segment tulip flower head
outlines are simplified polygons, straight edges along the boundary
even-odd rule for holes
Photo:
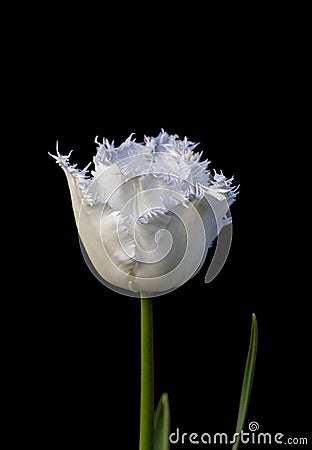
[[[162,130],[158,137],[144,137],[144,143],[139,143],[131,136],[117,148],[105,138],[101,143],[96,137],[97,153],[93,159],[94,169],[89,173],[89,165],[81,171],[69,163],[69,156],[62,156],[57,149],[57,155],[52,155],[63,169],[68,181],[74,214],[82,247],[90,263],[103,283],[115,290],[131,296],[138,296],[141,291],[151,296],[157,296],[179,287],[193,276],[201,267],[206,257],[208,249],[223,227],[231,221],[228,217],[229,208],[237,193],[237,188],[232,186],[233,177],[228,179],[222,174],[208,169],[209,161],[200,161],[202,153],[193,152],[197,144],[185,138],[181,141],[177,135],[170,135]]]

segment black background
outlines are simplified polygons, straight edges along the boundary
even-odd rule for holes
[[[209,261],[193,279],[175,291],[154,300],[155,380],[155,401],[164,391],[169,394],[173,432],[178,426],[183,432],[234,432],[245,361],[247,353],[252,312],[256,313],[259,326],[259,346],[254,383],[247,421],[258,421],[262,432],[283,433],[287,437],[308,436],[308,366],[310,357],[309,298],[306,266],[308,229],[303,185],[306,147],[299,136],[305,121],[298,118],[304,102],[299,81],[305,70],[291,39],[266,22],[265,30],[258,24],[254,33],[252,23],[225,35],[223,27],[211,34],[200,23],[193,31],[191,40],[189,30],[168,18],[162,18],[157,38],[151,39],[149,21],[140,24],[129,19],[121,24],[115,15],[101,19],[92,36],[85,27],[88,19],[78,22],[67,17],[61,22],[59,17],[60,34],[50,42],[42,65],[43,81],[40,86],[41,100],[39,110],[43,130],[42,156],[54,151],[57,139],[62,155],[74,149],[71,160],[83,168],[95,154],[94,138],[104,136],[118,145],[134,131],[139,142],[145,135],[154,136],[161,130],[202,143],[198,147],[211,162],[211,167],[233,176],[241,190],[232,208],[234,234],[230,255],[221,273],[211,284],[205,284],[204,280]],[[47,219],[44,224],[46,239],[44,248],[47,298],[40,306],[38,326],[41,339],[36,345],[41,368],[42,397],[50,412],[49,424],[52,428],[42,444],[53,441],[69,446],[138,449],[140,380],[140,300],[119,295],[99,283],[88,269],[81,254],[65,175],[47,155]],[[176,445],[171,448],[191,448],[193,445]],[[107,29],[107,22],[117,25]],[[121,27],[122,37],[116,40]]]

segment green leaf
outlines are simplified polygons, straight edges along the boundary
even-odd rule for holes
[[[240,437],[240,433],[244,425],[248,407],[252,386],[255,367],[257,350],[258,340],[258,329],[256,315],[252,314],[252,320],[251,331],[249,348],[246,363],[241,393],[236,429],[236,433],[239,433],[239,436],[236,437],[236,441],[233,446],[231,450],[237,450],[240,441]]]
[[[169,443],[170,421],[170,413],[168,396],[167,394],[163,394],[159,402],[155,413],[154,420],[154,450],[169,450],[170,445]]]

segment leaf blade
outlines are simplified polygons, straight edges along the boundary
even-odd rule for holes
[[[236,429],[235,433],[239,433],[233,446],[232,445],[232,450],[237,450],[240,442],[240,433],[243,428],[245,421],[249,403],[253,381],[255,368],[256,359],[258,343],[258,328],[256,316],[255,314],[252,314],[252,321],[249,346],[244,375],[242,386]]]
[[[161,397],[155,412],[154,421],[154,450],[169,450],[170,446],[169,440],[170,424],[170,412],[168,395],[164,393]]]

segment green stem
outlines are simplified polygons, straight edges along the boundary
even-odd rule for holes
[[[153,450],[154,417],[154,375],[153,352],[153,303],[151,298],[144,298],[143,294],[141,294],[141,400],[140,423],[140,450]]]

